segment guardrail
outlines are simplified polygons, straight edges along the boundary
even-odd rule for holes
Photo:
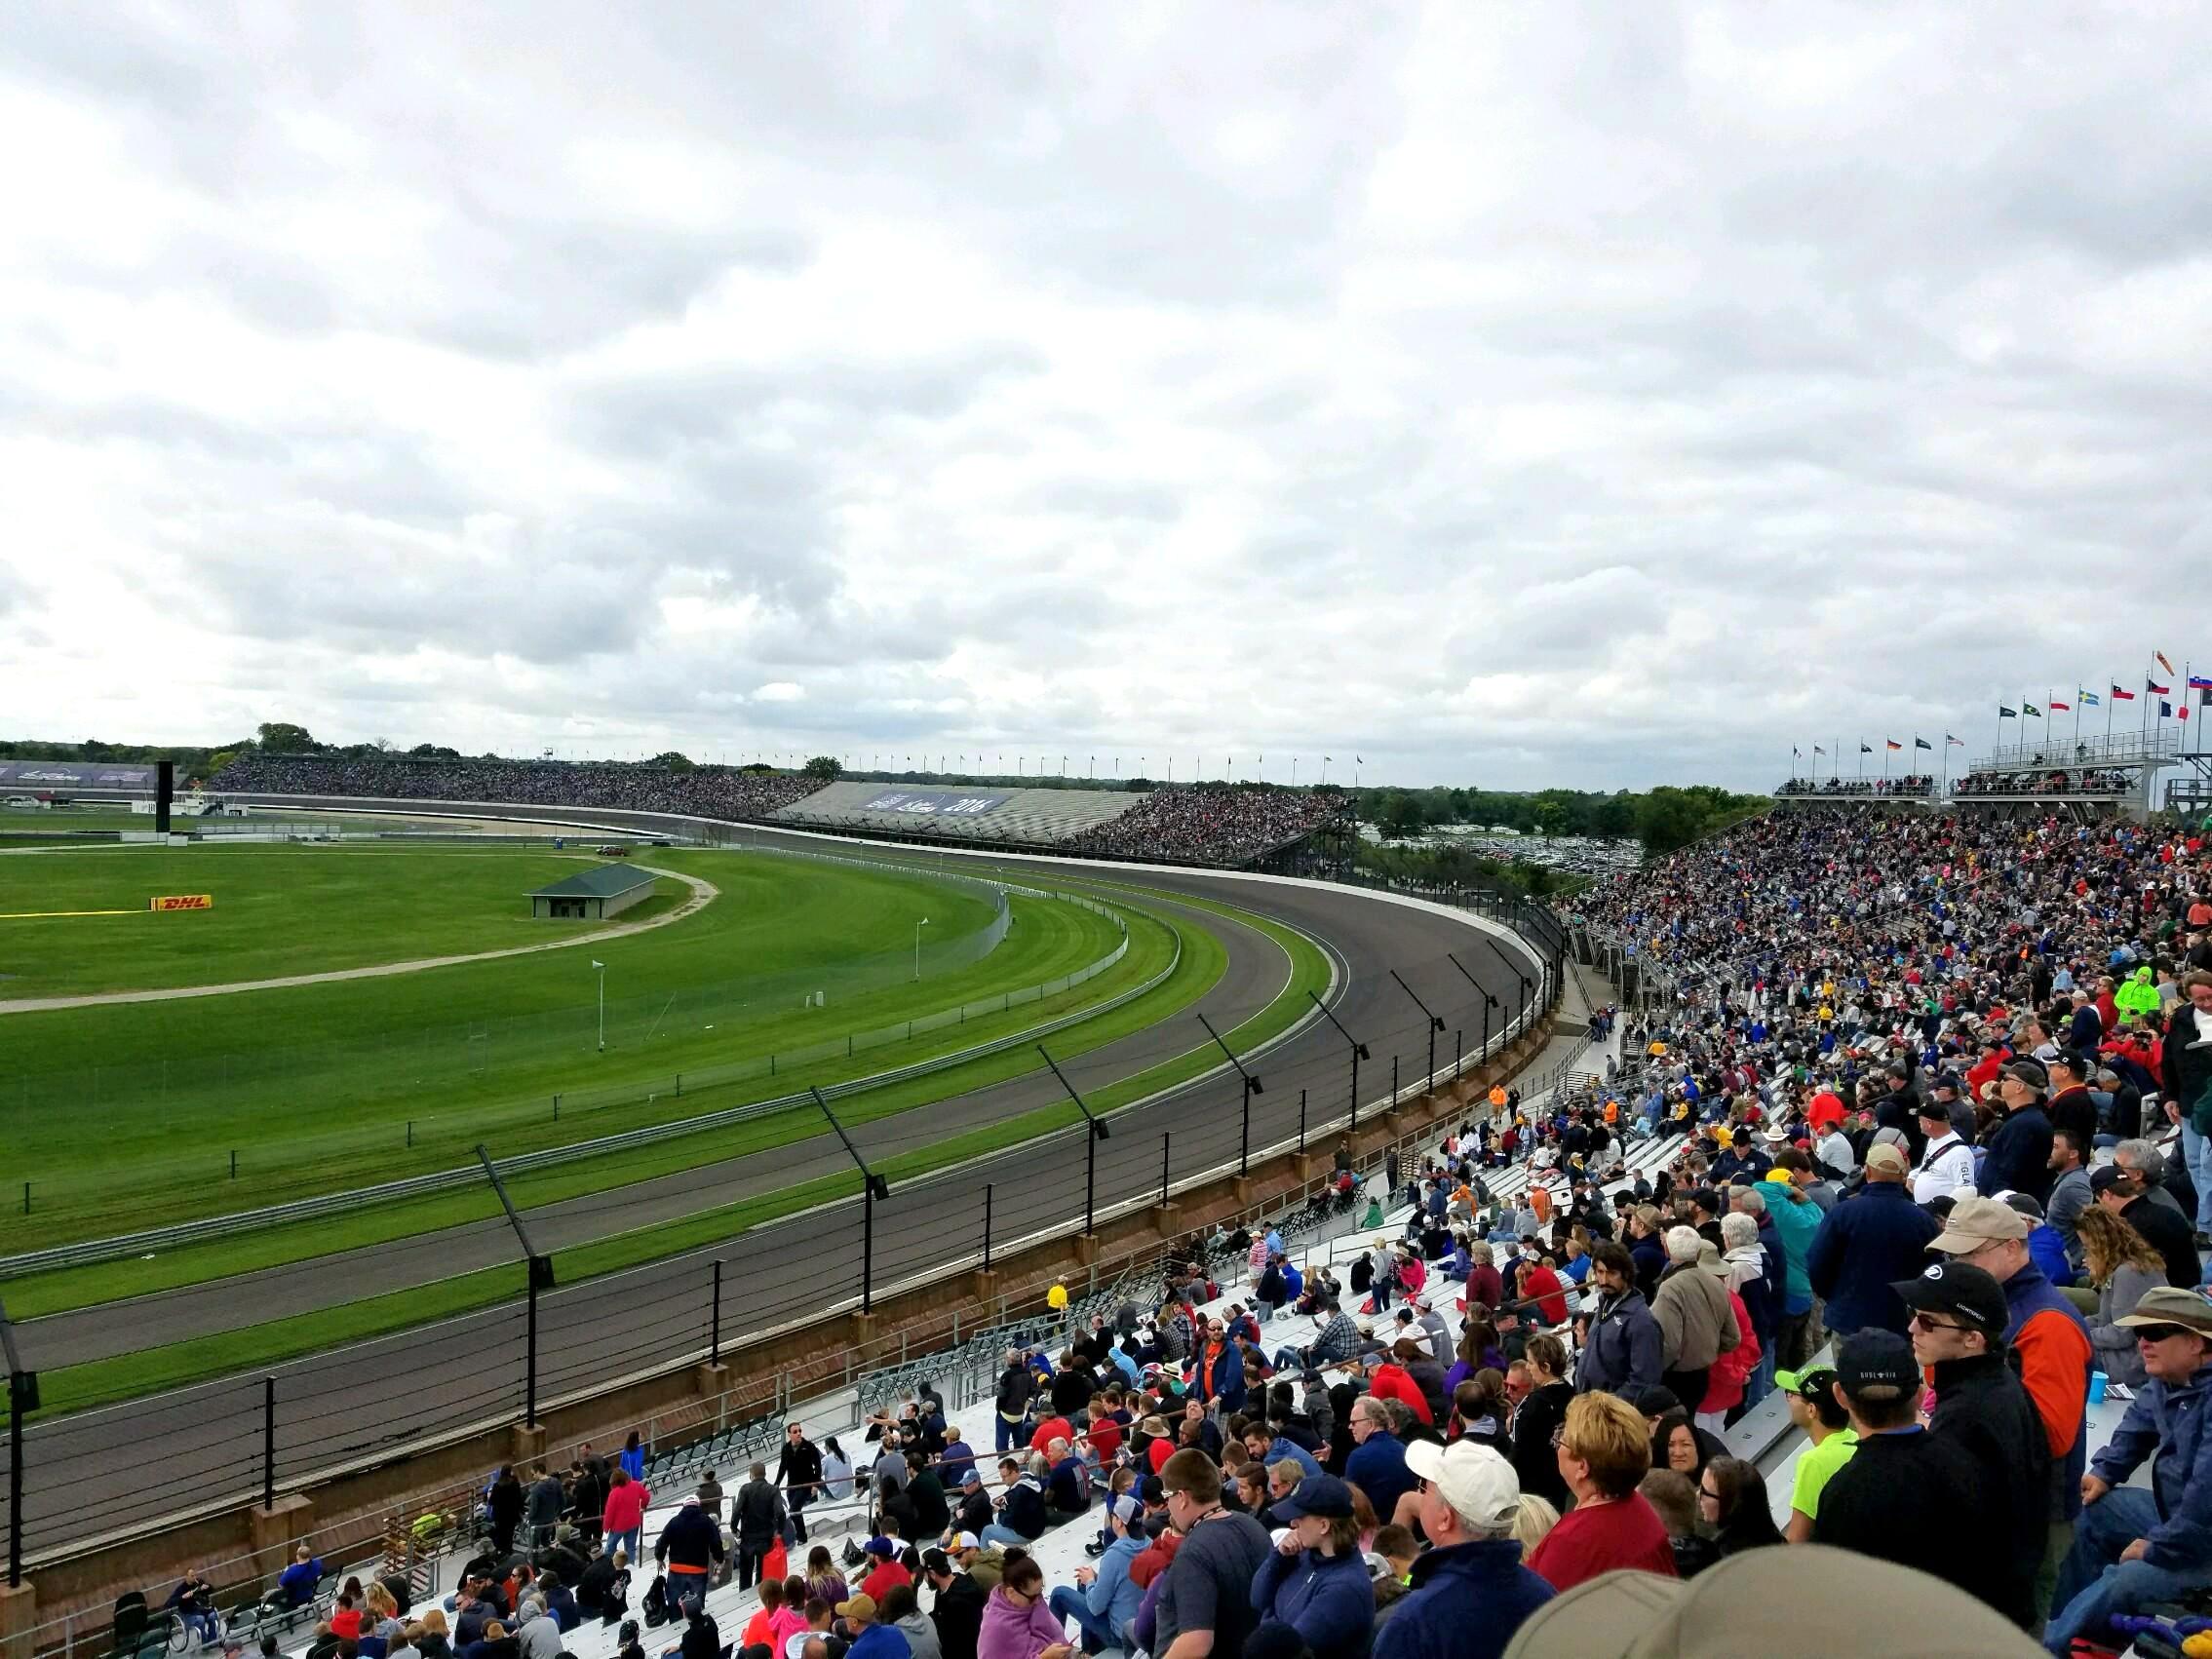
[[[479,1163],[151,1229],[0,1257],[0,1275],[11,1277],[111,1260],[354,1210],[361,1207],[471,1185],[485,1178]],[[492,1160],[502,1177],[721,1128],[811,1103],[811,1092],[800,1091],[703,1114]],[[1170,961],[1158,974],[1113,997],[1017,1032],[902,1067],[822,1087],[823,1096],[838,1100],[924,1076],[1028,1044],[1116,1009],[1163,984],[1181,964],[1182,945],[1179,934]],[[1108,907],[1082,897],[1005,883],[1006,892],[1068,903],[1115,919],[1123,934],[1111,952],[1060,981],[1029,988],[1043,997],[1089,982],[1124,960],[1129,946],[1126,922]],[[951,1022],[941,1015],[904,1023],[909,1035]],[[1027,992],[1001,993],[1001,1013]],[[688,1074],[711,1085],[717,1081],[710,1070]],[[677,1075],[675,1093],[681,1095],[682,1074]]]

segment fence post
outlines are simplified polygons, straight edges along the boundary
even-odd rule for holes
[[[1398,1104],[1400,1094],[1400,1058],[1394,1053],[1392,1063],[1392,1097],[1391,1103],[1394,1109]]]
[[[983,1272],[990,1272],[991,1258],[992,1208],[994,1183],[987,1182],[985,1192],[983,1260]]]
[[[1307,1091],[1301,1087],[1300,1098],[1300,1107],[1298,1150],[1302,1153],[1305,1147],[1306,1126]]]
[[[681,1099],[681,1074],[678,1072],[675,1076],[675,1094],[677,1098]]]
[[[712,1304],[710,1353],[710,1365],[718,1367],[723,1271],[723,1262],[718,1257],[713,1263]]]
[[[263,1454],[262,1506],[265,1511],[274,1511],[275,1415],[275,1399],[276,1383],[273,1375],[264,1376],[263,1403]]]
[[[1163,1131],[1162,1145],[1161,1204],[1165,1207],[1169,1198],[1169,1168],[1171,1134]]]
[[[238,1170],[237,1171],[238,1155],[236,1149],[231,1149],[229,1155],[229,1178],[236,1180]]]

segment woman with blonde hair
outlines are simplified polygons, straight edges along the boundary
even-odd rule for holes
[[[1525,1492],[1518,1501],[1513,1524],[1513,1535],[1522,1546],[1522,1557],[1525,1562],[1561,1519],[1559,1511],[1544,1497]]]
[[[2137,1331],[2115,1322],[2132,1313],[2146,1291],[2168,1283],[2163,1255],[2130,1222],[2095,1202],[2080,1212],[2075,1224],[2084,1252],[2087,1281],[2097,1292],[2097,1308],[2088,1321],[2096,1365],[2113,1381],[2140,1389],[2148,1379],[2136,1340]]]

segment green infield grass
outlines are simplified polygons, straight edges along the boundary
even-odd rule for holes
[[[49,1409],[71,1411],[297,1357],[508,1300],[515,1294],[516,1269],[496,1268],[455,1276],[430,1285],[45,1373],[42,1379]],[[858,1191],[858,1175],[824,1177],[671,1222],[620,1233],[556,1253],[559,1280],[566,1285],[724,1240],[787,1215]],[[1329,960],[1312,942],[1293,929],[1223,904],[1176,896],[1176,902],[1245,920],[1277,941],[1287,956],[1283,988],[1265,1008],[1224,1035],[1242,1052],[1296,1026],[1330,983]],[[946,1168],[1068,1125],[1080,1116],[1072,1102],[1065,1101],[895,1156],[881,1167],[888,1178],[904,1178]],[[1220,1061],[1210,1043],[1086,1096],[1095,1109],[1108,1112],[1204,1073]],[[1058,1040],[1071,1055],[1120,1033],[1108,1024],[1135,1027],[1163,1019],[1173,1008],[1152,1006],[1176,982]],[[1219,977],[1222,948],[1206,930],[1178,922],[1186,960]],[[48,1311],[39,1292],[53,1274],[10,1289],[32,1311]],[[1085,882],[1095,896],[1134,900],[1142,889]],[[547,1202],[557,1193],[532,1186],[525,1203]],[[796,1134],[813,1134],[812,1125],[794,1125]],[[552,1171],[524,1181],[560,1177]]]

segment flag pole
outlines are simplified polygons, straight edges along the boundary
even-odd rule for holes
[[[2074,701],[2074,712],[2076,715],[2075,726],[2075,743],[2076,758],[2079,752],[2079,714],[2081,707],[2081,689],[2077,682],[2076,692]]]
[[[2114,706],[2116,700],[2112,694],[2114,682],[2107,676],[2108,691],[2105,700],[2108,713],[2108,728],[2107,735],[2108,752],[2110,746]]]

